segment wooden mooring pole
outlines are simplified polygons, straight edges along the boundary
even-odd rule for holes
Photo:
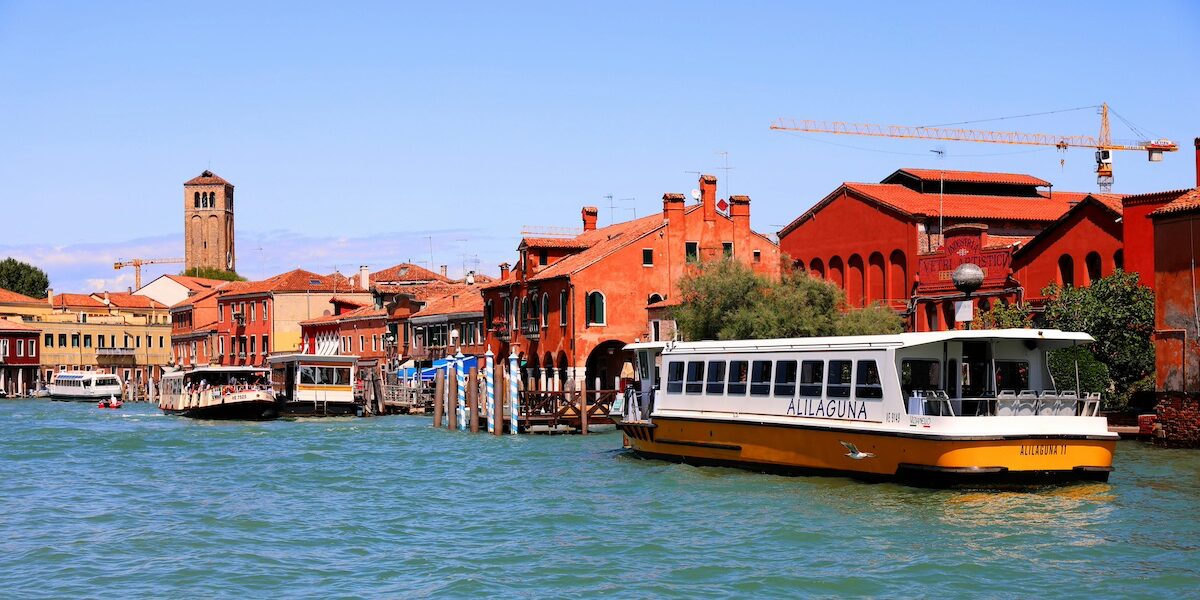
[[[436,429],[442,427],[445,390],[445,379],[442,371],[436,371],[434,378],[434,406],[433,425]]]
[[[470,414],[469,421],[469,428],[471,433],[479,433],[479,378],[478,367],[472,367],[468,373],[467,380],[467,391],[468,409]]]
[[[588,387],[585,379],[579,389],[580,421],[580,432],[583,436],[588,434]]]

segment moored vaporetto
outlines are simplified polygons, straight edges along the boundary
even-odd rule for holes
[[[871,479],[894,479],[937,486],[964,483],[1033,483],[1108,479],[1118,436],[1108,431],[1106,419],[1099,414],[1100,392],[1079,390],[1078,369],[1070,381],[1054,381],[1046,360],[1050,351],[1094,341],[1088,334],[1055,330],[1009,329],[770,340],[636,343],[625,347],[635,352],[639,383],[614,405],[612,415],[633,450],[643,456],[697,464],[736,466],[771,472],[842,474]]]

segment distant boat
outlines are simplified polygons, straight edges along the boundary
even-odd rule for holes
[[[97,405],[98,408],[103,409],[120,409],[124,404],[114,396],[111,396],[107,399],[101,400]]]
[[[122,383],[119,377],[113,374],[109,374],[92,371],[64,371],[55,374],[54,378],[48,386],[48,392],[51,399],[58,401],[96,401],[112,396],[120,396],[122,392]]]
[[[269,383],[269,371],[264,368],[231,366],[227,367],[202,367],[187,371],[177,371],[163,374],[159,407],[164,413],[181,415],[189,418],[225,420],[271,420],[279,416],[279,407]]]

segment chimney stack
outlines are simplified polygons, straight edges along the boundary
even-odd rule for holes
[[[1194,138],[1195,154],[1195,171],[1196,187],[1200,189],[1200,137]]]
[[[700,184],[701,198],[703,209],[704,221],[709,222],[715,220],[716,214],[716,202],[717,180],[716,176],[704,174],[700,178]]]
[[[443,277],[448,277],[448,265],[442,264],[444,265],[440,265],[440,275]]]
[[[597,225],[598,208],[590,206],[584,206],[582,210],[583,231],[596,231]]]
[[[359,280],[359,288],[365,291],[369,289],[369,273],[367,265],[360,265],[358,278]]]
[[[734,224],[735,231],[744,233],[749,231],[750,204],[750,200],[749,196],[743,195],[734,195],[730,197],[730,216]]]
[[[509,277],[510,264],[506,262],[499,264],[500,272],[500,280],[503,281]]]
[[[103,301],[106,306],[111,304],[109,293],[108,291],[105,291],[103,297]]]
[[[54,292],[53,288],[48,288],[47,293],[47,300],[48,304],[52,307],[54,306]]]
[[[682,222],[682,215],[684,211],[684,195],[679,193],[667,193],[662,196],[663,204],[663,215],[665,220],[681,224]]]

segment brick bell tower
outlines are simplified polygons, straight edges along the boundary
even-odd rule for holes
[[[188,273],[195,268],[234,271],[236,264],[234,241],[234,185],[206,169],[198,176],[184,183],[185,247],[185,267]]]

